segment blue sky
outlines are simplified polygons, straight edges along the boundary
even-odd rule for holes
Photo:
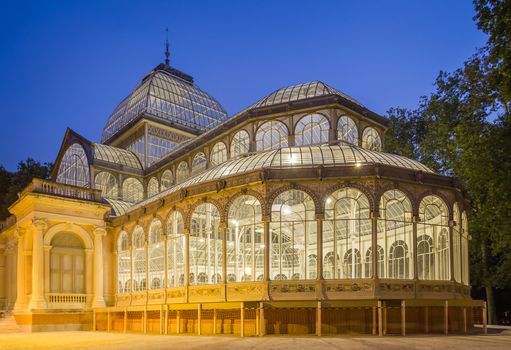
[[[376,112],[383,114],[391,107],[416,107],[419,97],[433,92],[433,83],[440,70],[452,71],[484,44],[486,38],[476,27],[472,19],[474,12],[472,2],[459,0],[441,1],[375,1],[221,1],[0,1],[0,117],[2,124],[0,143],[0,164],[13,171],[18,161],[31,157],[41,161],[53,162],[67,126],[91,140],[98,141],[107,118],[113,109],[150,70],[164,59],[163,52],[165,28],[169,27],[171,47],[171,65],[193,76],[197,85],[218,99],[229,113],[233,114],[279,87],[314,80],[320,80],[352,96]]]

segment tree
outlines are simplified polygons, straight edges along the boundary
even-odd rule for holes
[[[17,195],[31,182],[34,177],[43,179],[47,179],[50,174],[52,165],[49,163],[42,164],[30,158],[25,161],[19,161],[16,172],[10,173],[1,166],[0,167],[0,219],[4,219],[9,216],[8,207],[16,201],[18,197]]]
[[[510,112],[511,80],[511,51],[510,47],[511,15],[511,1],[479,0],[475,2],[477,14],[475,18],[479,28],[489,35],[487,44],[464,63],[463,67],[451,73],[440,72],[435,83],[435,90],[428,98],[422,98],[418,108],[413,111],[398,111],[392,109],[388,112],[391,123],[386,142],[391,151],[414,157],[439,173],[457,177],[470,196],[472,209],[469,219],[469,231],[472,237],[471,250],[471,262],[472,286],[485,288],[488,305],[488,321],[492,324],[495,320],[494,288],[511,288],[511,229],[510,223],[511,203],[511,120]],[[397,128],[410,128],[403,131]]]

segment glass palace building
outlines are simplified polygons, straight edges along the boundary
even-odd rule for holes
[[[26,330],[67,330],[78,329],[169,334],[235,334],[239,335],[368,333],[377,334],[467,331],[481,303],[470,299],[468,252],[467,197],[454,179],[436,173],[414,160],[384,152],[384,136],[388,121],[341,91],[318,81],[280,88],[233,116],[229,116],[218,101],[195,85],[192,77],[166,64],[156,66],[114,110],[103,128],[101,142],[93,142],[67,128],[50,180],[34,179],[9,209],[12,215],[0,228],[0,308]]]

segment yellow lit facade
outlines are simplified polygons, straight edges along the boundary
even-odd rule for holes
[[[414,160],[383,152],[387,121],[352,98],[319,81],[279,89],[230,118],[215,99],[197,87],[190,76],[162,63],[149,73],[109,116],[100,143],[91,142],[68,128],[50,180],[34,179],[10,208],[12,215],[0,228],[0,311],[13,315],[18,325],[29,331],[87,329],[124,332],[260,335],[271,334],[341,334],[346,333],[391,334],[468,331],[482,303],[470,299],[468,248],[467,200],[454,179],[437,174]]]

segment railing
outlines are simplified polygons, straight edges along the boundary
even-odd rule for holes
[[[50,293],[45,295],[48,303],[48,308],[53,309],[83,309],[87,306],[88,296],[87,294],[62,293],[61,293]]]
[[[87,295],[85,294],[70,294],[50,293],[52,294],[47,294],[49,304],[50,303],[81,303],[85,304],[87,300]]]
[[[79,187],[55,182],[51,181],[34,178],[30,184],[21,192],[26,194],[27,192],[47,194],[52,195],[69,198],[73,198],[77,199],[97,202],[101,202],[101,191],[99,190]]]

